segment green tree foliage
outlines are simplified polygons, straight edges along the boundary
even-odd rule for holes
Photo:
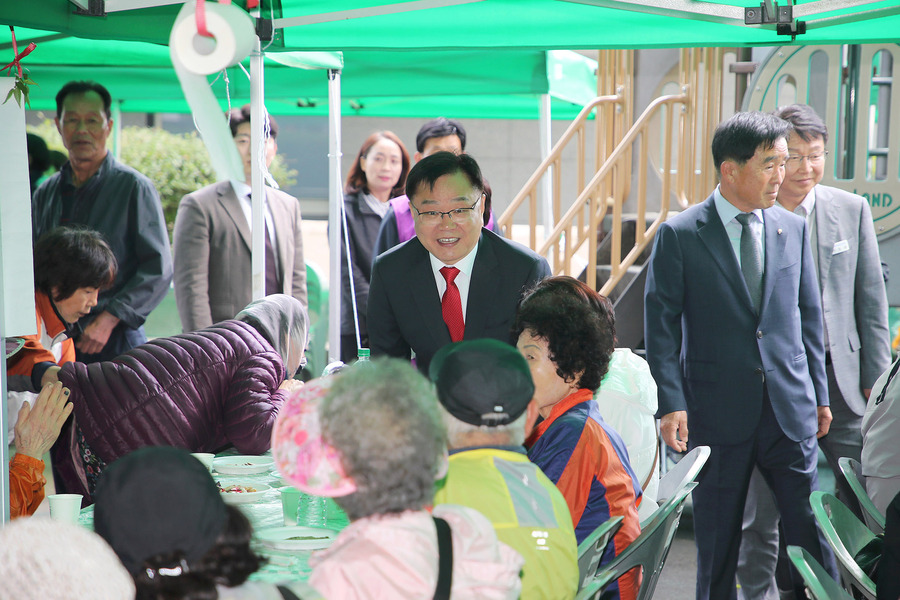
[[[122,129],[121,137],[122,143],[121,161],[145,175],[153,182],[160,196],[167,225],[171,234],[178,205],[183,196],[216,181],[216,177],[203,142],[196,133],[174,134],[157,127],[141,127],[129,126]],[[50,149],[66,150],[52,120],[47,119],[38,126],[29,126],[28,131],[44,138]],[[288,167],[280,156],[276,156],[270,169],[273,176],[283,189],[296,183],[297,171]]]

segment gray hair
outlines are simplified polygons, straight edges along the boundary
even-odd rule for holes
[[[447,431],[448,444],[451,449],[463,448],[468,445],[464,440],[468,436],[475,434],[497,438],[498,444],[516,446],[523,445],[525,438],[525,425],[527,418],[527,411],[523,413],[511,423],[504,425],[493,426],[469,424],[453,416],[441,404],[440,409],[443,422]]]
[[[309,318],[306,310],[300,301],[293,297],[283,294],[273,294],[252,302],[236,315],[235,319],[246,323],[252,326],[269,342],[282,358],[283,362],[287,365],[291,339],[301,340],[303,350],[307,348],[309,332]]]
[[[338,374],[320,408],[323,436],[340,454],[345,472],[356,482],[357,492],[335,499],[351,520],[375,515],[423,509],[433,501],[435,480],[446,449],[446,436],[440,417],[437,398],[429,381],[405,361],[394,359],[376,359],[369,363],[356,364]]]

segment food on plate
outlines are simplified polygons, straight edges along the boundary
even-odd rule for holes
[[[256,488],[250,486],[246,486],[238,484],[234,484],[223,487],[218,480],[216,483],[218,489],[220,493],[254,493],[258,491]]]

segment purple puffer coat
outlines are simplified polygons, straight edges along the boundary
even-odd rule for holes
[[[282,358],[269,342],[249,324],[231,319],[199,331],[155,340],[133,349],[112,361],[92,364],[69,363],[58,373],[62,383],[71,390],[74,421],[83,432],[88,447],[107,464],[137,448],[153,445],[169,445],[195,452],[210,452],[231,443],[243,454],[261,454],[269,449],[273,424],[287,393],[277,388],[286,376]],[[53,450],[54,468],[57,479],[62,478],[65,491],[88,495],[84,468],[71,419]]]

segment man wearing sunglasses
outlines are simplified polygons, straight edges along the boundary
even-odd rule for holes
[[[367,317],[372,354],[408,358],[414,353],[418,368],[427,374],[431,357],[444,345],[464,339],[492,338],[511,343],[511,327],[522,290],[551,274],[546,260],[519,244],[505,240],[483,227],[484,186],[480,168],[470,155],[439,152],[420,160],[409,173],[406,187],[415,221],[415,237],[377,258],[373,268]]]

